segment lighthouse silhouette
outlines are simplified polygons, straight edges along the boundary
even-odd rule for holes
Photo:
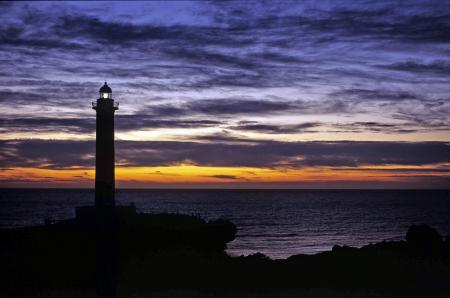
[[[118,102],[112,98],[112,90],[108,85],[106,81],[103,86],[99,89],[99,98],[92,102],[92,107],[96,112],[96,144],[95,177],[95,202],[94,206],[80,206],[76,207],[76,218],[86,224],[94,224],[109,225],[130,219],[136,214],[136,206],[132,203],[127,206],[117,206],[115,202],[115,157],[114,134],[114,115],[119,106]]]
[[[95,203],[94,212],[97,224],[96,226],[96,233],[97,285],[97,298],[116,298],[116,264],[117,260],[116,233],[116,226],[118,218],[118,212],[123,208],[116,208],[115,203],[115,161],[114,138],[114,113],[118,108],[118,104],[112,97],[112,90],[105,82],[99,91],[100,96],[96,101],[92,103],[92,107],[96,112],[96,162],[95,166],[96,170],[95,183]]]
[[[96,112],[96,137],[95,192],[95,208],[104,209],[114,208],[115,204],[115,160],[114,137],[114,114],[117,109],[118,111],[118,102],[115,102],[112,96],[112,88],[111,90],[106,81],[99,91],[100,97],[93,103],[92,107]]]

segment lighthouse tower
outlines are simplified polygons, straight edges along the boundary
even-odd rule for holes
[[[113,208],[115,205],[115,161],[114,138],[114,114],[117,109],[118,111],[118,103],[113,100],[112,95],[112,90],[105,82],[99,91],[100,96],[96,101],[92,103],[92,107],[96,112],[96,154],[95,189],[95,207],[101,209]]]

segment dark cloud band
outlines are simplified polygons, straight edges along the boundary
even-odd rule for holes
[[[395,142],[290,142],[256,141],[245,144],[184,142],[128,141],[117,141],[117,162],[123,166],[161,166],[188,163],[204,166],[257,167],[265,168],[276,167],[312,167],[316,166],[337,167],[352,167],[372,165],[426,165],[450,163],[450,144],[440,142],[421,142],[417,143]],[[38,140],[22,140],[20,141],[1,141],[0,167],[4,168],[15,167],[40,167],[49,168],[90,167],[94,166],[94,141],[60,141]]]

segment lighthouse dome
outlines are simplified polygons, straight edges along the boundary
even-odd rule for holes
[[[100,88],[99,92],[102,93],[112,93],[112,89],[107,85],[107,82],[105,82],[103,86]]]
[[[112,89],[107,85],[107,82],[105,82],[105,84],[101,87],[99,91],[100,95],[100,98],[107,99],[111,99],[112,97],[111,98],[112,93]]]

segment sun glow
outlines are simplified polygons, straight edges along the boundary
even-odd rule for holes
[[[426,167],[394,165],[386,166],[364,166],[352,168],[309,167],[301,168],[266,168],[244,167],[217,167],[199,166],[187,164],[169,166],[153,167],[116,167],[116,180],[119,187],[131,187],[136,186],[149,188],[175,184],[200,184],[205,185],[218,183],[222,185],[238,183],[312,183],[354,181],[363,182],[367,181],[388,182],[408,181],[414,177],[428,177],[433,176],[450,177],[450,172],[434,172],[438,169],[449,169],[450,165],[444,164]],[[25,185],[33,187],[61,186],[68,187],[93,187],[95,172],[93,168],[80,168],[74,167],[61,169],[29,168],[8,168],[0,172],[0,182],[5,185],[18,186]]]

